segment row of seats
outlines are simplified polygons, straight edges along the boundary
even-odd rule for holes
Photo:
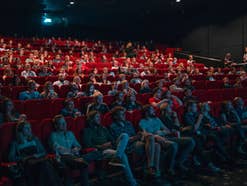
[[[26,113],[29,119],[40,119],[44,118],[51,117],[59,113],[63,107],[64,98],[58,98],[50,100],[49,99],[35,100],[28,100],[24,101],[14,100],[15,107],[19,113]],[[210,101],[214,102],[226,100],[232,100],[233,98],[238,96],[244,98],[242,99],[247,99],[247,88],[243,88],[239,89],[223,89],[201,90],[194,90],[193,95],[197,97],[200,102],[206,101]],[[93,102],[94,97],[79,97],[81,98],[74,99],[75,107],[85,112],[86,107],[89,103]],[[138,102],[139,102],[143,105],[147,104],[150,97],[152,97],[152,94],[137,94],[136,98]],[[103,98],[105,103],[109,106],[114,100],[114,96],[105,95]],[[183,92],[176,92],[172,93],[182,99],[183,97]]]

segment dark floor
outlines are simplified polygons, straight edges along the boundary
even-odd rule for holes
[[[167,185],[176,186],[243,186],[247,185],[247,160],[240,159],[242,160],[237,160],[234,165],[230,166],[231,165],[220,165],[225,168],[223,168],[221,173],[217,174],[209,174],[208,171],[202,170],[193,170],[187,173],[187,176],[177,176],[173,178],[165,178],[165,177],[160,180],[156,181],[157,182],[143,178],[144,177],[140,175],[138,177],[141,186],[169,186]],[[99,182],[95,182],[91,185],[96,186],[127,186],[126,182],[122,179],[125,177],[122,175],[118,176],[115,176],[109,179],[104,180]]]

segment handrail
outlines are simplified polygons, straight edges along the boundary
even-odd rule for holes
[[[193,55],[193,58],[201,63],[205,64],[207,66],[222,67],[224,66],[224,64],[222,60],[223,59],[219,59],[211,57],[202,56],[198,55],[194,55],[193,53],[187,53],[184,51],[176,51],[175,50],[174,55],[179,58],[186,56],[187,59],[189,55]]]

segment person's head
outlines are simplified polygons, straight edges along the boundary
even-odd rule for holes
[[[108,74],[108,69],[109,68],[105,67],[103,69],[103,74]]]
[[[2,106],[3,104],[3,109],[2,107],[3,113],[8,113],[13,111],[14,109],[14,105],[11,99],[7,98],[6,97],[3,101]]]
[[[209,112],[210,112],[210,106],[208,102],[203,102],[202,104],[201,102],[200,108],[202,113]]]
[[[80,84],[81,84],[81,78],[79,76],[75,76],[73,79],[73,83]]]
[[[129,94],[128,96],[127,94],[126,101],[127,102],[131,103],[136,102],[136,98],[135,94]]]
[[[162,93],[162,89],[158,87],[157,87],[153,90],[153,94],[155,98],[161,99]]]
[[[146,105],[144,105],[142,110],[143,116],[147,118],[154,117],[155,117],[155,111],[153,107],[151,106],[153,105],[148,104]]]
[[[47,92],[55,90],[53,88],[52,82],[51,81],[47,81],[46,83],[45,81],[44,87],[44,91],[48,91]]]
[[[95,101],[95,103],[100,105],[101,104],[103,103],[103,95],[101,93],[97,93],[94,97]]]
[[[149,80],[146,79],[142,81],[141,86],[143,88],[149,88]]]
[[[223,101],[221,104],[221,112],[225,113],[226,112],[230,112],[228,111],[232,110],[233,107],[231,101]]]
[[[91,111],[87,114],[86,118],[87,116],[87,122],[88,126],[91,126],[100,125],[101,123],[100,113],[97,111]]]
[[[18,123],[16,127],[16,138],[19,144],[20,143],[24,143],[25,140],[31,140],[32,138],[32,134],[31,125],[26,121],[22,121],[18,122]]]
[[[127,80],[123,80],[125,81],[122,81],[121,85],[122,83],[122,89],[128,89],[129,88],[129,84]]]
[[[118,101],[123,102],[124,100],[124,93],[121,91],[117,92],[117,93],[115,97],[116,101]]]
[[[69,98],[64,101],[64,106],[67,110],[72,111],[73,111],[74,107],[74,101],[71,99]]]
[[[25,70],[28,71],[32,70],[31,69],[31,65],[30,64],[26,64],[25,66]]]
[[[243,107],[244,106],[244,102],[242,98],[240,97],[235,97],[233,101],[235,107],[240,108],[238,107]]]
[[[197,112],[197,103],[194,101],[189,101],[187,104],[187,110],[186,108],[187,112],[197,113],[195,112]]]
[[[193,60],[193,55],[189,55],[189,60]]]
[[[67,124],[65,119],[63,115],[56,115],[53,119],[54,127],[56,131],[58,131],[65,132],[67,129]]]
[[[88,95],[92,95],[94,93],[95,89],[94,84],[90,82],[87,84],[86,91]]]
[[[184,90],[184,96],[188,97],[192,96],[192,90],[188,88]]]
[[[125,114],[126,110],[125,108],[120,106],[118,106],[114,107],[111,111],[111,116],[113,121],[117,122],[121,122],[125,121]]]
[[[33,80],[29,80],[28,83],[28,89],[32,91],[36,89],[36,82]]]
[[[228,77],[224,77],[223,80],[224,83],[229,83],[230,82]]]
[[[163,94],[162,96],[164,97],[162,98],[171,99],[171,97],[172,95],[170,90],[166,90]]]
[[[58,80],[62,82],[65,80],[65,75],[63,73],[59,73],[58,76]]]
[[[115,81],[112,85],[112,90],[118,90],[118,83],[116,82]]]

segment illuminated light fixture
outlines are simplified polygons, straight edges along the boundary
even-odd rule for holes
[[[50,18],[44,18],[43,22],[46,23],[52,23],[52,19]]]
[[[70,5],[74,5],[76,3],[74,1],[70,1]]]
[[[176,0],[177,3],[181,2],[181,0]]]

